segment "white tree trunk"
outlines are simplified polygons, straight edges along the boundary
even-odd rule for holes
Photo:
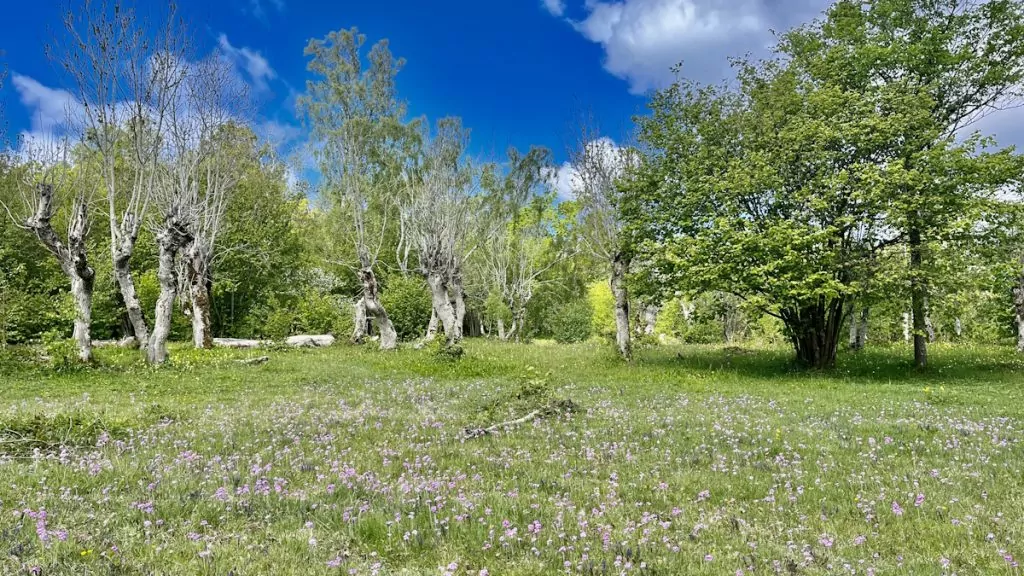
[[[422,342],[425,343],[431,342],[435,339],[438,328],[439,322],[436,310],[434,310],[432,305],[431,315],[425,335]]]
[[[614,297],[616,329],[616,345],[621,356],[627,360],[631,359],[632,352],[631,347],[629,324],[629,301],[625,278],[629,268],[629,260],[620,254],[616,254],[612,264],[612,272],[610,280],[610,286]]]
[[[75,308],[75,316],[73,334],[79,353],[79,359],[84,362],[92,362],[92,343],[90,331],[92,298],[95,275],[93,268],[88,264],[86,239],[89,227],[87,200],[83,197],[76,197],[72,208],[66,245],[52,228],[54,193],[53,185],[41,184],[35,189],[36,209],[26,222],[26,226],[33,231],[42,244],[57,258],[62,270],[70,281]]]
[[[499,339],[503,341],[507,340],[505,328],[503,318],[499,317],[497,320],[497,327],[498,335]]]
[[[962,323],[961,318],[958,316],[954,318],[954,333],[957,338],[962,337]]]
[[[853,350],[857,350],[858,319],[857,314],[856,314],[858,310],[855,304],[851,304],[849,332],[849,347]]]
[[[869,307],[865,306],[860,311],[859,317],[851,318],[851,323],[856,325],[854,340],[851,345],[854,350],[861,350],[865,347],[868,335],[868,327],[870,311]]]
[[[366,336],[367,316],[364,300],[361,298],[355,302],[353,307],[354,317],[354,325],[352,339],[352,343],[361,344],[364,340]]]
[[[645,307],[643,314],[644,316],[644,326],[643,333],[646,335],[652,335],[655,333],[655,329],[660,307],[654,304],[650,304]]]
[[[449,293],[447,284],[442,276],[436,273],[430,273],[427,278],[427,283],[430,289],[432,298],[433,315],[435,315],[440,322],[445,333],[448,344],[452,344],[457,343],[456,317]]]
[[[457,343],[461,341],[463,337],[463,329],[466,311],[463,286],[460,272],[457,269],[452,276],[449,288],[449,295],[454,312],[455,318],[452,339],[453,343]]]
[[[910,342],[911,338],[911,316],[909,312],[903,312],[903,334],[905,342]]]
[[[127,242],[119,249],[114,251],[113,256],[114,275],[123,299],[136,342],[143,351],[148,347],[149,331],[136,290],[134,280],[130,270],[130,259],[133,251],[134,243],[128,244]]]
[[[397,334],[383,306],[379,300],[379,288],[373,271],[369,268],[363,268],[359,271],[363,289],[363,303],[367,316],[373,317],[380,334],[380,350],[391,350],[397,348]]]
[[[154,325],[147,351],[147,357],[150,364],[163,364],[168,358],[167,343],[170,334],[175,300],[177,295],[178,279],[176,260],[178,253],[191,239],[184,227],[172,219],[156,236],[159,249],[158,262],[158,279],[160,286],[160,291],[155,308]]]
[[[91,321],[91,310],[93,290],[93,277],[84,278],[77,273],[71,276],[71,289],[75,303],[75,316],[73,333],[79,352],[79,359],[83,362],[90,362],[92,358],[92,343],[90,331]]]
[[[194,242],[187,251],[189,261],[186,268],[188,277],[191,317],[194,347],[198,349],[212,349],[213,345],[211,313],[210,279],[209,272],[209,261],[205,256],[203,251]]]

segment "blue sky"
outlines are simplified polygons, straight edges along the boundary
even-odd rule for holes
[[[411,114],[435,118],[458,115],[471,130],[473,155],[500,161],[507,146],[544,145],[562,162],[579,110],[591,110],[606,134],[618,142],[629,135],[631,115],[644,112],[645,94],[672,82],[672,65],[683,60],[683,74],[705,81],[719,81],[728,75],[727,56],[748,53],[763,54],[773,41],[772,30],[783,30],[819,15],[829,0],[335,0],[180,0],[179,11],[196,31],[196,49],[203,54],[218,49],[228,55],[262,101],[256,128],[284,149],[303,141],[303,132],[294,114],[294,96],[303,90],[306,77],[303,49],[308,39],[326,35],[329,31],[355,26],[368,36],[368,43],[388,37],[394,54],[409,61],[399,77],[399,93],[408,101]],[[6,53],[2,60],[11,73],[2,95],[13,134],[53,129],[68,83],[46,59],[42,44],[60,29],[59,3],[52,0],[11,2],[0,25],[0,48]],[[1018,110],[998,114],[979,125],[984,131],[995,133],[1003,143],[1024,145],[1024,114]],[[139,11],[147,12],[155,4],[138,0]]]

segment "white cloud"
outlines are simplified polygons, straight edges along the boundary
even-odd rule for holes
[[[559,167],[550,169],[547,176],[551,186],[556,191],[557,195],[560,200],[570,200],[575,198],[580,183],[578,170],[569,162],[565,162]]]
[[[828,6],[827,0],[799,0],[783,3],[776,0],[585,0],[586,18],[570,22],[580,34],[603,47],[605,54],[604,67],[610,73],[627,81],[633,94],[667,86],[674,80],[673,67],[682,61],[685,76],[715,83],[728,75],[728,57],[761,52],[774,43],[771,29],[783,30],[812,17]]]
[[[226,35],[221,33],[218,40],[218,47],[223,55],[238,68],[245,71],[257,89],[265,90],[269,81],[274,79],[278,76],[266,59],[258,52],[245,47],[235,47],[229,41]]]
[[[288,148],[301,137],[303,133],[302,129],[298,126],[273,120],[267,120],[257,125],[255,128],[256,133],[270,144],[280,151]]]
[[[599,171],[613,178],[617,178],[623,174],[628,158],[623,148],[619,146],[609,138],[603,137],[591,141],[586,144],[584,153],[585,165],[591,165],[595,171]],[[547,175],[550,184],[556,191],[558,198],[562,200],[575,199],[579,194],[580,187],[584,184],[579,168],[570,162],[565,162],[561,166],[551,169]]]
[[[30,112],[30,119],[32,132],[47,133],[66,126],[70,120],[77,120],[83,117],[83,107],[71,93],[64,90],[47,87],[30,77],[15,73],[12,77],[12,83],[19,96],[21,102]]]
[[[543,5],[546,10],[551,14],[555,16],[562,16],[565,11],[565,4],[564,0],[543,0]]]

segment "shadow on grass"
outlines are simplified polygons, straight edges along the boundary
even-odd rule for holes
[[[707,346],[689,346],[676,349],[648,349],[640,354],[638,365],[645,368],[682,370],[698,373],[714,372],[732,374],[745,379],[768,380],[787,379],[840,384],[865,383],[921,386],[930,384],[983,385],[998,382],[1018,382],[1024,375],[1024,357],[1017,354],[1010,348],[965,345],[935,344],[931,348],[928,368],[920,369],[913,366],[911,348],[901,346],[884,346],[872,347],[855,353],[847,350],[840,351],[835,368],[826,370],[810,369],[797,363],[791,350],[780,348],[754,348]]]

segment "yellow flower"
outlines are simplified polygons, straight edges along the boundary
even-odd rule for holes
[[[82,550],[80,553],[80,555],[84,557],[89,555],[92,554],[93,550],[92,549],[88,549],[86,550]]]

